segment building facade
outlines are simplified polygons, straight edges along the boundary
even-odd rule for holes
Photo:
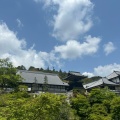
[[[64,82],[59,78],[57,74],[47,73],[35,71],[28,71],[24,70],[20,70],[16,73],[19,74],[23,79],[23,81],[19,84],[28,86],[28,91],[31,92],[45,92],[49,91],[47,92],[59,93],[63,93],[67,91],[68,84]]]
[[[112,71],[114,72],[107,76],[107,78],[108,80],[116,84],[118,85],[115,85],[113,89],[115,89],[112,91],[119,92],[120,94],[120,71]]]
[[[78,88],[76,89],[81,89],[82,88],[83,89],[82,83],[82,79],[86,78],[87,76],[82,75],[80,72],[70,71],[69,70],[67,77],[63,79],[69,82],[69,90],[75,89]]]
[[[106,87],[106,86],[112,91],[116,93],[120,93],[120,71],[113,71],[113,73],[112,73],[106,77],[100,79],[96,81],[86,84],[83,85],[84,89],[89,90],[93,88],[100,87]]]

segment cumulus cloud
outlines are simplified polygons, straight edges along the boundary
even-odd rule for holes
[[[99,48],[100,38],[94,37],[92,38],[90,35],[85,38],[85,42],[82,43],[78,42],[78,36],[81,40],[80,35],[84,35],[87,31],[89,31],[93,24],[92,19],[92,13],[94,5],[90,0],[33,0],[37,3],[40,2],[44,3],[45,7],[47,8],[52,7],[50,8],[55,7],[54,11],[55,10],[52,21],[53,30],[53,34],[52,34],[55,38],[66,42],[66,44],[54,47],[54,52],[61,56],[60,57],[60,58],[65,59],[73,59],[86,55],[91,55],[97,52],[98,48]]]
[[[93,23],[91,18],[92,14],[93,6],[94,6],[92,2],[89,0],[33,0],[38,3],[38,2],[42,2],[46,5],[44,6],[56,6],[56,9],[55,9],[57,13],[54,16],[53,14],[53,19],[52,23],[53,27],[53,33],[52,35],[56,38],[60,40],[67,41],[70,39],[77,39],[79,35],[81,35],[85,33],[92,27]]]
[[[81,75],[89,76],[87,77],[90,78],[94,76],[94,74],[89,72],[85,72]]]
[[[99,75],[104,77],[109,75],[110,74],[115,70],[116,71],[120,71],[120,64],[114,63],[115,64],[111,64],[103,66],[99,66],[95,68],[94,69],[94,73],[95,75]]]
[[[99,44],[101,40],[102,39],[95,37],[91,37],[90,35],[86,37],[85,38],[85,42],[81,43],[77,41],[73,40],[67,41],[66,45],[56,46],[55,47],[55,52],[60,54],[60,57],[64,59],[74,59],[78,57],[80,57],[86,55],[91,55],[97,52],[98,48],[99,48]]]
[[[40,51],[38,52],[31,47],[32,48],[27,49],[26,46],[27,43],[26,42],[24,39],[18,39],[16,34],[8,28],[6,24],[4,23],[0,23],[0,58],[4,58],[9,57],[11,61],[15,66],[22,65],[26,66],[28,68],[30,66],[39,67],[39,68],[43,67],[43,68],[47,66],[45,65],[50,65],[50,66],[54,64],[58,64],[59,66],[59,61],[55,56],[53,52],[51,52],[49,53]]]
[[[104,51],[106,55],[110,54],[111,53],[116,49],[113,43],[112,42],[108,42],[108,43],[104,45]]]
[[[99,66],[94,68],[93,71],[94,72],[83,72],[83,75],[85,75],[89,77],[98,76],[105,77],[109,75],[114,71],[120,71],[120,64],[114,63],[112,64],[110,64],[102,66],[101,65]]]
[[[18,25],[19,29],[20,28],[24,26],[20,19],[16,19],[16,21]]]
[[[67,41],[66,45],[56,46],[55,46],[53,50],[48,53],[43,51],[39,51],[39,52],[34,49],[34,47],[27,49],[27,44],[25,40],[26,39],[19,39],[15,33],[9,29],[7,25],[4,23],[0,23],[0,58],[4,58],[8,57],[12,61],[15,66],[22,65],[26,66],[28,68],[29,66],[40,67],[46,68],[44,67],[48,66],[52,67],[53,66],[61,67],[62,65],[60,62],[61,59],[72,59],[86,55],[90,55],[96,53],[99,47],[100,38],[94,37],[89,36],[85,37],[85,42],[81,43],[75,40]]]

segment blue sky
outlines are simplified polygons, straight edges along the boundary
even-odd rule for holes
[[[15,66],[22,65],[26,66],[27,69],[30,66],[41,68],[47,68],[48,66],[52,69],[53,67],[57,70],[61,69],[68,72],[69,70],[74,71],[78,71],[86,75],[91,76],[98,75],[105,76],[109,74],[114,70],[120,70],[120,14],[119,10],[120,0],[113,1],[115,0],[10,0],[1,0],[0,3],[0,58],[4,58],[9,57]]]

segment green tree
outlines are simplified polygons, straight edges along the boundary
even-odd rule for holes
[[[35,71],[35,67],[34,66],[30,66],[28,70],[29,71]]]
[[[46,70],[46,72],[50,72],[49,65]]]
[[[111,107],[112,119],[115,120],[120,120],[120,96],[117,96],[119,97],[115,97],[112,101],[111,103]]]
[[[34,99],[33,104],[33,108],[31,109],[34,113],[32,120],[70,120],[71,117],[73,117],[71,113],[72,113],[72,111],[70,107],[66,101],[66,97],[62,95],[58,95],[47,93],[43,94],[41,94],[41,95]]]
[[[44,69],[42,68],[40,68],[40,71],[44,71]]]
[[[53,74],[55,72],[55,68],[53,66]]]
[[[111,120],[110,116],[107,112],[107,110],[106,106],[105,106],[102,104],[95,104],[91,107],[90,112],[88,119],[91,120]]]
[[[18,86],[18,82],[21,82],[22,80],[21,76],[16,74],[17,72],[16,68],[14,67],[13,66],[11,62],[10,63],[8,58],[5,59],[0,59],[0,88],[1,86],[2,90],[8,88],[8,87],[11,88],[16,88]]]
[[[25,66],[21,65],[22,66],[19,66],[15,69],[22,70],[26,70]]]
[[[81,119],[82,120],[87,120],[88,119],[89,111],[90,113],[89,109],[90,111],[90,105],[88,99],[83,95],[78,94],[76,97],[71,99],[71,106],[73,109],[77,111],[77,116],[78,114]]]
[[[34,81],[32,88],[33,93],[34,92],[38,91],[38,81],[36,77],[35,76]]]
[[[105,103],[107,106],[107,101],[110,103],[112,99],[116,96],[115,93],[111,92],[107,87],[105,88],[98,88],[92,89],[92,90],[89,95],[88,98],[89,96],[89,101],[91,104],[92,105],[96,103],[102,104],[103,102],[105,106]]]
[[[0,118],[4,120],[71,120],[71,118],[74,120],[78,120],[77,118],[79,117],[75,116],[74,112],[70,107],[68,103],[66,101],[66,97],[63,95],[58,95],[47,93],[42,94],[33,98],[32,96],[27,97],[27,98],[22,95],[22,92],[18,92],[18,93],[9,94],[5,94],[0,96]],[[4,100],[2,101],[1,102],[1,97]]]
[[[22,91],[27,92],[28,88],[28,86],[23,85],[19,85],[18,87],[19,91]]]
[[[73,109],[77,111],[77,115],[79,115],[80,119],[83,120],[119,120],[120,118],[119,119],[120,109],[119,100],[120,100],[116,95],[115,93],[111,92],[108,88],[104,88],[100,89],[101,88],[98,88],[94,89],[90,92],[88,96],[80,95],[78,93],[75,97],[71,99],[71,105]],[[112,114],[112,118],[111,116]],[[113,118],[115,119],[112,119]]]
[[[43,91],[46,92],[47,92],[49,88],[48,83],[48,77],[46,75],[44,78]]]
[[[91,91],[89,96],[89,100],[91,104],[92,105],[96,103],[97,103],[101,104],[105,98],[105,93],[102,89],[98,88],[96,89],[92,89],[92,91]]]

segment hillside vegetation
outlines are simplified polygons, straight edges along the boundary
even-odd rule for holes
[[[112,92],[107,88],[101,89],[103,88],[94,89],[89,93],[85,94],[83,91],[82,93],[78,90],[73,90],[73,94],[72,96],[68,96],[68,94],[61,94],[61,95],[49,93],[48,92],[38,95],[30,93],[27,92],[27,86],[19,85],[18,82],[23,80],[22,79],[19,75],[16,75],[17,70],[16,69],[9,61],[8,59],[0,59],[0,120],[120,120],[120,96]],[[8,93],[7,94],[6,88],[11,86],[14,90]],[[60,71],[57,73],[62,73],[62,77],[67,74],[61,71]],[[49,70],[50,73],[50,71],[56,73],[58,72],[53,69],[54,70]],[[42,70],[38,70],[41,71],[48,72],[48,70]],[[86,82],[92,80],[88,78],[87,80],[86,78]],[[93,79],[94,80],[98,79],[98,77]],[[22,67],[25,69],[24,65]],[[36,69],[35,67],[34,70]]]
[[[120,120],[120,97],[115,94],[111,92],[106,88],[104,89],[94,89],[87,95],[80,94],[78,93],[74,95],[69,98],[70,102],[67,102],[67,98],[68,99],[66,95],[57,95],[50,93],[44,93],[39,95],[35,95],[29,94],[25,91],[19,91],[17,92],[0,94],[0,120]]]

